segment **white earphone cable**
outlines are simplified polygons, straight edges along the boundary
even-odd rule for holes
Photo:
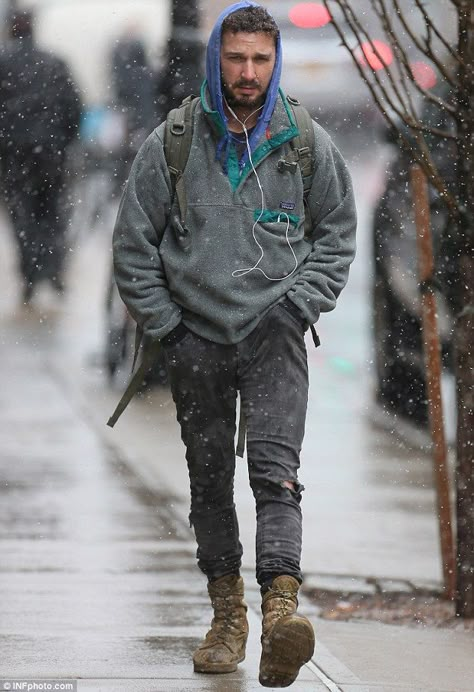
[[[257,225],[264,214],[265,208],[264,192],[258,175],[253,162],[252,158],[247,129],[245,124],[250,117],[263,108],[262,106],[254,111],[243,121],[241,121],[226,101],[226,104],[231,114],[243,128],[250,163],[258,185],[261,195],[261,209],[259,214],[252,227],[252,234],[254,241],[260,250],[260,256],[256,263],[252,267],[239,269],[232,272],[232,277],[239,278],[255,270],[261,272],[268,281],[281,281],[287,279],[295,272],[298,267],[298,262],[295,254],[289,239],[290,219],[287,213],[283,212],[278,216],[278,223],[281,216],[286,217],[286,225],[285,236],[286,242],[293,256],[295,265],[291,272],[282,277],[269,277],[259,265],[263,259],[264,255],[264,251],[256,236],[255,230]]]

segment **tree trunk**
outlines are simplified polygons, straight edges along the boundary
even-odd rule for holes
[[[473,26],[474,12],[472,0],[461,0],[459,4],[459,53],[463,61],[459,73],[459,84],[458,105],[461,114],[460,127],[462,138],[459,160],[458,187],[460,215],[458,222],[458,238],[457,315],[454,338],[455,348],[455,369],[457,400],[457,467],[456,480],[457,502],[457,579],[456,612],[461,617],[474,618],[474,406],[473,376],[474,368],[474,252],[473,234],[474,226],[474,100],[473,93],[474,73],[474,37]]]
[[[431,436],[433,444],[434,473],[439,521],[440,542],[443,570],[444,594],[447,599],[453,601],[455,590],[455,555],[452,524],[453,514],[451,506],[450,484],[447,463],[447,448],[445,440],[441,390],[441,353],[437,317],[436,297],[433,284],[435,266],[431,228],[428,182],[425,174],[420,165],[411,165],[411,180],[414,202],[417,243],[417,261],[421,292],[423,345]]]
[[[464,253],[460,260],[460,276],[463,287],[465,307],[457,319],[455,331],[456,362],[457,412],[458,419],[457,428],[457,540],[458,545],[457,556],[458,568],[456,606],[456,611],[459,616],[467,618],[474,618],[474,465],[473,461],[474,409],[474,395],[472,382],[474,369],[474,319],[473,310],[474,292],[473,287],[474,265],[473,258]]]

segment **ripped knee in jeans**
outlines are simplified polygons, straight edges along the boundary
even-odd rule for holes
[[[301,498],[301,495],[305,488],[299,481],[295,480],[285,480],[280,482],[280,487],[287,488],[300,502]]]
[[[264,479],[253,479],[251,483],[254,495],[257,501],[283,499],[286,490],[299,504],[304,487],[297,479],[289,479],[281,480],[268,477]]]

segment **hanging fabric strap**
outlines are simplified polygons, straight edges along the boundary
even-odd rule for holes
[[[310,327],[311,332],[314,345],[316,348],[320,346],[320,339],[315,328],[313,324],[311,324]]]
[[[108,427],[113,427],[128,405],[135,394],[143,384],[146,375],[156,361],[158,356],[159,351],[162,347],[160,341],[155,341],[147,344],[143,351],[141,363],[134,373],[126,389],[115,410],[107,423]],[[133,367],[135,367],[136,362],[141,339],[137,329],[136,346]]]
[[[243,410],[242,401],[240,401],[240,411],[238,429],[238,436],[236,450],[236,456],[243,458],[245,449],[246,433],[246,418],[245,414]]]

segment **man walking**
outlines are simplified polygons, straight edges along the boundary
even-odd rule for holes
[[[64,185],[64,162],[67,147],[77,135],[81,112],[80,99],[65,63],[59,58],[37,47],[33,39],[32,16],[30,12],[17,12],[10,19],[10,41],[0,52],[0,153],[4,200],[10,213],[20,256],[20,269],[23,282],[23,301],[29,303],[38,280],[47,279],[60,292],[63,288],[63,272],[66,222],[60,203],[60,194]]]
[[[314,123],[314,170],[310,190],[305,200],[303,181],[291,142],[298,134],[290,102],[279,88],[282,59],[279,29],[265,8],[247,1],[228,6],[216,22],[207,47],[206,77],[193,118],[193,133],[189,158],[180,182],[186,193],[186,212],[181,219],[163,148],[165,125],[159,126],[144,144],[135,161],[123,198],[114,233],[115,276],[121,295],[144,334],[146,345],[160,340],[168,357],[170,383],[185,446],[191,486],[191,522],[196,534],[198,565],[206,576],[214,614],[209,633],[193,655],[195,672],[212,673],[232,672],[244,658],[248,628],[240,568],[242,552],[233,496],[235,462],[236,398],[239,391],[246,422],[249,477],[257,508],[256,577],[261,588],[263,621],[260,681],[263,686],[284,687],[291,684],[314,651],[314,635],[310,621],[297,613],[297,593],[302,580],[300,566],[302,522],[300,504],[303,488],[298,477],[307,403],[308,377],[304,332],[323,312],[331,310],[346,282],[355,247],[355,209],[350,179],[344,161],[326,133]]]

